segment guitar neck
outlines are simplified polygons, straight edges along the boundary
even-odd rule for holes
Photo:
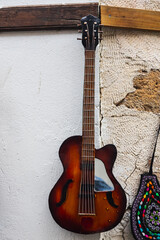
[[[83,115],[82,138],[82,142],[81,165],[81,172],[82,170],[81,178],[80,193],[78,194],[82,197],[80,197],[79,206],[79,215],[84,214],[95,215],[94,192],[94,161],[95,157],[94,138],[94,96],[95,74],[95,51],[93,50],[85,50],[85,71],[84,82],[83,105]],[[88,206],[88,200],[90,204]]]
[[[79,205],[79,215],[95,215],[94,178],[95,153],[94,140],[94,116],[95,108],[94,104],[95,80],[95,50],[98,43],[98,28],[100,20],[91,15],[88,16],[81,19],[82,27],[82,43],[85,49],[85,71],[84,82],[83,105],[83,116],[82,135],[82,139],[81,162],[81,179],[79,195],[80,196]]]
[[[85,70],[84,83],[83,102],[83,116],[82,135],[82,140],[83,138],[82,144],[87,146],[90,145],[92,145],[88,147],[91,149],[94,148],[94,113],[95,109],[94,102],[95,74],[95,51],[93,50],[85,50]]]

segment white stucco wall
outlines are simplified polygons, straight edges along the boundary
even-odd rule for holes
[[[0,33],[0,197],[0,240],[7,240],[83,240],[95,240],[99,239],[99,234],[85,236],[72,233],[62,229],[56,224],[52,218],[48,208],[48,196],[51,189],[61,174],[62,170],[62,166],[58,156],[58,151],[61,144],[67,137],[74,135],[81,135],[82,94],[83,84],[84,51],[80,41],[75,40],[79,36],[76,31],[64,31],[19,32],[9,33]],[[14,0],[0,1],[0,7],[31,4],[49,4],[62,3],[58,0],[54,1]],[[97,89],[98,92],[98,71],[96,71]],[[98,57],[97,59],[97,70],[98,68]],[[73,2],[83,2],[78,0]],[[97,126],[97,136],[99,135]],[[96,103],[98,106],[98,97]]]
[[[160,55],[160,32],[130,29],[114,28],[104,28],[103,40],[101,44],[100,73],[101,108],[102,121],[101,122],[101,139],[103,144],[113,143],[117,148],[118,153],[114,168],[114,174],[125,190],[127,197],[127,208],[124,216],[120,224],[112,230],[105,233],[101,234],[101,240],[135,240],[131,233],[130,218],[130,211],[134,199],[139,187],[141,174],[145,172],[149,171],[149,161],[152,155],[159,123],[159,114],[136,109],[132,108],[128,108],[124,105],[116,105],[119,103],[130,93],[134,92],[136,90],[133,85],[133,79],[141,74],[146,75],[153,69],[159,69]],[[155,10],[160,11],[160,1],[158,0],[101,0],[100,3],[107,5],[119,7],[125,7]],[[155,155],[154,172],[160,181],[159,167],[160,149],[159,140],[157,146]],[[160,99],[158,97],[159,103],[160,107]]]

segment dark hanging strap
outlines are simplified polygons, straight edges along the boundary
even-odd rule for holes
[[[151,162],[150,167],[149,173],[151,176],[153,172],[152,167],[153,169],[153,164],[154,160],[155,152],[157,144],[157,142],[160,130],[160,125],[157,132],[156,140],[154,148]]]

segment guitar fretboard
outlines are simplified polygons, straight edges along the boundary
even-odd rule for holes
[[[81,171],[82,175],[81,176],[80,196],[79,214],[82,215],[84,214],[93,215],[95,214],[94,193],[94,160],[95,156],[94,137],[94,112],[95,108],[94,105],[95,73],[95,51],[93,50],[85,50],[85,71],[84,82],[83,105],[83,114],[82,137],[82,142],[81,165]]]

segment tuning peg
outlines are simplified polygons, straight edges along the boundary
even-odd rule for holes
[[[77,27],[81,27],[81,24],[77,24]]]
[[[103,31],[98,31],[98,33],[103,33]]]
[[[78,33],[82,33],[82,30],[78,30]]]
[[[77,38],[77,40],[82,40],[82,38]]]

